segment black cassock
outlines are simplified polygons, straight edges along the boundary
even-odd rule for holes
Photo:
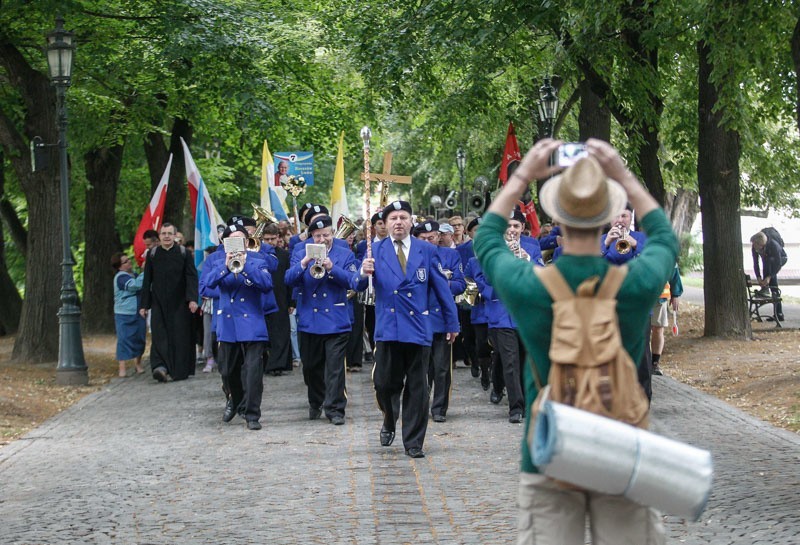
[[[281,248],[274,248],[278,262],[278,269],[272,274],[273,290],[279,311],[266,316],[267,325],[269,333],[270,343],[268,354],[265,358],[265,372],[282,371],[289,371],[293,369],[291,356],[290,333],[291,332],[288,311],[289,302],[292,291],[285,286],[284,277],[290,263],[290,257],[288,252]]]
[[[148,252],[144,270],[141,307],[151,310],[151,326],[152,342],[150,354],[151,370],[164,366],[174,380],[186,379],[195,372],[195,345],[192,315],[188,306],[189,301],[198,301],[198,278],[192,254],[176,244],[167,251],[160,246]]]

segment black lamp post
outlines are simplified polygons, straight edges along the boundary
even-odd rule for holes
[[[466,217],[466,204],[465,181],[465,177],[464,172],[466,164],[466,154],[461,146],[459,146],[456,156],[456,160],[460,177],[460,186],[461,214],[462,218]]]
[[[56,383],[60,385],[88,385],[88,370],[85,362],[82,344],[80,326],[81,311],[78,305],[78,298],[73,275],[74,262],[72,258],[70,236],[69,197],[69,178],[66,134],[67,128],[66,91],[71,83],[72,58],[75,47],[73,42],[74,34],[63,29],[63,17],[57,16],[56,21],[56,29],[47,35],[47,57],[52,84],[56,87],[58,117],[60,169],[60,195],[62,242],[62,284],[60,297],[61,307],[58,313],[59,319],[59,354],[56,375]]]
[[[541,126],[541,137],[553,137],[555,121],[557,116],[558,106],[558,89],[552,85],[550,76],[544,77],[544,83],[539,90],[539,100],[538,107]]]

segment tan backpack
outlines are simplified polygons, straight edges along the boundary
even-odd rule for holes
[[[539,393],[533,407],[535,413],[543,397],[584,410],[644,428],[648,425],[649,402],[638,381],[636,367],[622,344],[616,309],[616,296],[627,273],[627,266],[610,267],[598,289],[599,277],[595,276],[583,281],[574,294],[555,266],[535,267],[535,272],[552,298],[553,317],[551,343],[549,351],[551,365],[548,377],[548,388],[544,389],[534,365],[533,371]]]

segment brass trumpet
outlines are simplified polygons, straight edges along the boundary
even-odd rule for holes
[[[264,208],[253,203],[250,203],[254,210],[254,218],[257,222],[256,230],[253,235],[248,237],[246,245],[248,251],[258,252],[260,250],[261,240],[268,225],[278,223],[277,218],[269,211]]]
[[[617,226],[620,233],[620,237],[615,244],[615,248],[618,253],[622,255],[628,254],[632,248],[630,243],[626,239],[629,235],[630,231],[626,229],[621,226]]]
[[[242,273],[246,259],[246,253],[237,253],[228,263],[228,267],[229,271],[235,274]]]

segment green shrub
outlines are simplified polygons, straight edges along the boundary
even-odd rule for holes
[[[687,233],[682,236],[680,242],[680,251],[678,259],[678,263],[682,274],[702,270],[703,266],[703,251],[702,244],[696,240],[693,235]]]

